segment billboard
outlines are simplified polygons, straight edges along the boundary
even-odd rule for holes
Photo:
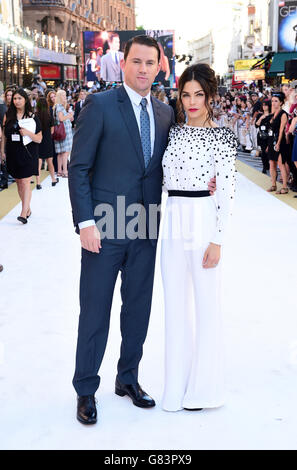
[[[102,78],[106,82],[122,82],[124,79],[123,73],[120,67],[120,63],[124,56],[124,51],[127,41],[133,37],[139,35],[148,35],[155,38],[159,45],[161,52],[161,69],[154,82],[161,81],[164,86],[174,86],[175,81],[174,44],[174,31],[170,30],[157,30],[131,30],[129,31],[87,31],[83,32],[83,53],[85,69],[85,78],[86,82],[93,82],[98,81]]]
[[[279,1],[278,12],[278,17],[279,21],[278,28],[278,52],[291,52],[297,50],[297,0],[293,1]]]
[[[245,81],[264,80],[265,78],[265,70],[263,69],[256,69],[251,71],[249,70],[234,71],[234,77],[235,81]]]

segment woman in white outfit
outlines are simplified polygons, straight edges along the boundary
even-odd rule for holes
[[[234,198],[235,182],[235,162],[238,144],[235,135],[229,128],[216,126],[212,119],[211,102],[216,93],[217,82],[214,71],[206,64],[197,64],[186,69],[179,80],[179,97],[178,101],[180,122],[171,128],[168,145],[163,158],[164,188],[168,193],[162,240],[161,265],[164,291],[166,344],[165,355],[165,386],[162,404],[164,410],[171,411],[220,407],[224,402],[224,388],[223,381],[220,290],[221,272],[220,258],[223,241]],[[207,182],[215,175],[217,189],[214,197],[209,194]]]

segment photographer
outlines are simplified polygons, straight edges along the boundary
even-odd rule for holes
[[[42,79],[41,75],[39,73],[33,80],[32,85],[33,87],[38,89],[39,93],[40,92],[43,96],[47,87],[45,82]]]

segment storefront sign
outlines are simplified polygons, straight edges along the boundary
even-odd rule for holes
[[[235,71],[234,76],[235,81],[248,81],[261,80],[265,79],[265,70],[261,69],[256,69],[256,70],[249,71],[251,70]]]
[[[68,54],[57,52],[50,50],[37,47],[34,47],[33,50],[29,51],[29,56],[30,60],[44,62],[52,62],[60,64],[75,65],[76,65],[76,56],[72,54]]]
[[[61,77],[61,71],[60,66],[56,65],[47,65],[45,66],[40,66],[40,73],[43,79],[60,79]]]
[[[260,60],[258,59],[247,59],[243,60],[236,60],[234,64],[235,71],[248,70],[250,70],[252,66],[253,66]]]

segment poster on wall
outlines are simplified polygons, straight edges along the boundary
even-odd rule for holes
[[[278,52],[288,52],[297,51],[297,1],[295,0],[293,1],[279,1],[278,14],[279,19],[278,30]]]
[[[129,31],[101,31],[97,32],[89,31],[83,32],[83,54],[85,67],[84,72],[85,82],[92,82],[100,81],[101,77],[105,82],[122,82],[124,79],[124,75],[121,69],[120,64],[124,57],[124,51],[127,41],[133,37],[139,35],[148,35],[155,38],[159,45],[161,52],[161,70],[155,79],[155,83],[161,82],[165,86],[174,86],[175,82],[174,51],[174,31],[170,30],[163,31],[147,30]]]

